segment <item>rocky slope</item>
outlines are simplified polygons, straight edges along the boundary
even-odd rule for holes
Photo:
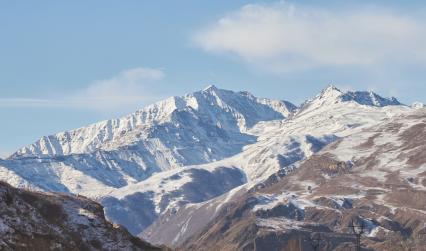
[[[177,213],[164,216],[144,234],[153,238],[160,230],[170,243],[185,250],[300,250],[314,250],[313,245],[318,245],[325,250],[347,250],[353,247],[355,240],[349,226],[353,224],[364,227],[365,232],[362,238],[362,245],[365,250],[425,250],[426,243],[426,160],[424,156],[426,144],[426,109],[419,109],[367,128],[332,143],[306,160],[296,169],[289,174],[278,173],[251,188],[238,188],[229,193],[208,202],[190,205]],[[164,227],[168,224],[177,227]],[[163,238],[160,242],[166,242]]]
[[[0,250],[7,250],[120,250],[163,250],[147,243],[131,235],[122,227],[113,225],[105,219],[102,206],[84,197],[74,197],[69,195],[50,193],[40,193],[14,188],[4,182],[0,182]]]

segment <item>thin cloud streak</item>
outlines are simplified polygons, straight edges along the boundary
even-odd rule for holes
[[[0,98],[0,107],[44,107],[59,106],[63,105],[62,102],[57,101],[53,100],[45,99],[22,98]]]
[[[144,68],[140,67],[123,71],[109,79],[95,81],[82,90],[78,90],[66,96],[57,95],[56,97],[48,98],[0,98],[0,107],[38,107],[61,108],[89,109],[102,112],[109,112],[122,109],[133,108],[144,103],[152,102],[160,98],[153,93],[153,85],[158,81],[164,78],[165,74],[161,69]]]

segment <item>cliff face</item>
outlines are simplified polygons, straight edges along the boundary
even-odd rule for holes
[[[0,250],[161,250],[131,235],[122,227],[113,225],[105,219],[102,206],[86,198],[54,193],[40,193],[14,188],[4,182],[0,182]]]

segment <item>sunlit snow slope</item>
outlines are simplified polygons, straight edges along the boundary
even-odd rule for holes
[[[123,118],[105,121],[74,130],[44,137],[40,140],[19,150],[6,160],[0,162],[1,170],[6,180],[10,179],[14,185],[24,184],[28,180],[32,185],[42,189],[84,194],[94,196],[113,188],[118,188],[147,179],[154,173],[189,165],[206,163],[222,159],[239,153],[245,145],[256,142],[257,136],[246,132],[259,122],[284,119],[291,114],[296,107],[288,102],[257,98],[246,92],[236,92],[219,89],[212,85],[205,89],[182,97],[173,97],[156,103]]]
[[[99,200],[105,207],[106,214],[109,219],[124,225],[134,234],[140,233],[160,216],[166,213],[174,212],[189,204],[205,202],[242,185],[248,188],[260,183],[272,174],[281,171],[286,172],[297,167],[302,161],[337,139],[359,132],[363,129],[415,109],[401,104],[395,98],[387,99],[371,92],[343,92],[331,86],[297,108],[289,102],[257,98],[246,92],[236,92],[219,89],[213,85],[203,90],[180,97],[174,97],[154,104],[124,118],[102,122],[78,129],[45,137],[33,144],[19,150],[6,160],[0,160],[0,176],[15,186],[28,186],[43,190],[83,194]]]

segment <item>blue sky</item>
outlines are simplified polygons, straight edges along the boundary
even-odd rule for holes
[[[426,101],[426,32],[425,5],[422,1],[349,1],[149,1],[0,1],[0,156],[4,156],[42,136],[86,125],[101,120],[124,115],[154,101],[173,95],[180,95],[201,89],[212,83],[224,89],[247,90],[258,96],[289,100],[297,104],[317,93],[328,84],[332,83],[345,89],[373,90],[385,96],[397,96],[402,102]]]

